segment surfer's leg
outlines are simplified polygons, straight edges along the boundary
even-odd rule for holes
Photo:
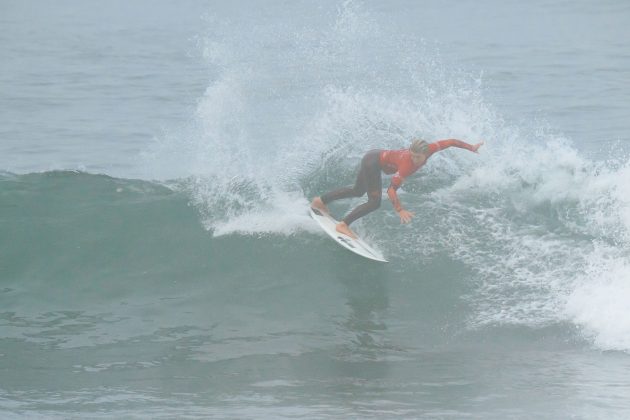
[[[358,206],[347,215],[343,220],[348,227],[352,222],[358,219],[379,208],[381,203],[382,190],[376,190],[368,192],[368,201]]]
[[[368,194],[368,201],[365,203],[358,206],[343,219],[343,222],[348,226],[357,219],[379,208],[381,203],[382,189],[381,171],[377,154],[366,155],[364,167],[365,167],[364,175],[362,181],[364,187]]]
[[[333,201],[346,198],[359,197],[365,194],[368,190],[368,182],[370,178],[370,173],[373,171],[374,161],[378,167],[379,180],[380,178],[380,166],[378,166],[378,157],[381,151],[377,150],[373,150],[366,153],[362,159],[360,167],[354,186],[345,187],[326,193],[320,197],[323,204],[325,205]]]
[[[359,196],[364,193],[357,195],[356,187],[346,187],[326,193],[320,197],[316,197],[312,200],[311,204],[311,208],[319,210],[327,214],[331,214],[326,204],[332,201],[340,199]]]
[[[319,210],[327,214],[331,214],[326,204],[333,201],[345,198],[356,197],[360,196],[364,194],[364,192],[358,192],[357,185],[353,187],[346,187],[342,188],[329,192],[325,194],[320,197],[315,197],[311,203],[311,207]],[[361,170],[359,174],[361,174]]]
[[[326,213],[327,214],[331,214],[326,204],[333,201],[345,198],[353,197],[357,196],[356,193],[355,187],[346,187],[335,190],[322,195],[321,197],[315,197],[311,203],[311,207],[317,209]]]
[[[320,197],[323,204],[325,205],[333,201],[346,198],[361,196],[362,194],[357,195],[357,193],[354,187],[344,187],[339,189],[329,192],[325,194]]]
[[[355,239],[357,238],[356,234],[349,228],[350,224],[357,219],[364,216],[380,207],[382,190],[375,190],[368,193],[368,202],[358,206],[349,214],[336,226],[336,230]]]

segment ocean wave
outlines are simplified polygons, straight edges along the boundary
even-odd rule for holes
[[[521,325],[535,330],[554,326],[576,325],[579,336],[600,348],[628,351],[628,332],[624,281],[628,268],[623,225],[615,229],[602,229],[613,215],[621,224],[626,207],[622,195],[615,201],[624,168],[607,170],[577,158],[570,176],[559,183],[558,171],[567,171],[567,160],[555,159],[556,166],[539,159],[538,183],[558,185],[558,194],[544,192],[537,196],[531,183],[487,179],[483,164],[440,185],[434,171],[417,179],[415,192],[401,192],[402,198],[418,215],[411,225],[401,226],[387,208],[372,214],[357,223],[357,230],[383,250],[393,263],[392,268],[381,273],[385,281],[424,281],[413,273],[427,273],[441,260],[438,278],[457,278],[457,287],[445,285],[444,292],[465,303],[467,310],[459,329],[472,331]],[[173,279],[183,276],[194,283],[204,279],[232,278],[243,260],[262,278],[273,278],[271,271],[278,269],[299,273],[306,267],[338,260],[353,261],[354,273],[360,277],[372,270],[370,264],[339,248],[319,231],[306,212],[307,197],[287,195],[287,202],[278,202],[280,209],[230,216],[228,210],[225,224],[205,225],[213,207],[200,207],[189,179],[158,183],[73,172],[54,172],[20,175],[4,174],[0,179],[0,192],[3,198],[2,215],[7,234],[1,247],[7,263],[3,272],[4,296],[29,294],[35,302],[53,307],[67,299],[67,290],[72,290],[77,299],[63,306],[68,310],[106,308],[117,295],[124,300],[160,299],[176,290]],[[604,198],[582,192],[585,186],[602,194]],[[17,298],[5,310],[21,309]],[[435,162],[438,167],[448,161],[450,154]],[[482,162],[494,159],[490,151]],[[332,207],[341,214],[346,206]],[[604,212],[611,217],[591,216]],[[609,189],[601,186],[607,178]]]

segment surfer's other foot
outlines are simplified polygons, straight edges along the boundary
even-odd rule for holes
[[[355,233],[351,231],[348,225],[344,222],[340,222],[340,223],[336,225],[336,231],[340,233],[344,234],[354,239],[358,238]]]
[[[323,202],[319,196],[313,199],[311,203],[311,207],[320,211],[326,214],[330,213],[328,208],[327,207]]]

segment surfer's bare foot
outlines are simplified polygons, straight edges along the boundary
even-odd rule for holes
[[[346,235],[354,239],[358,239],[355,233],[350,230],[349,226],[344,222],[340,222],[340,223],[336,225],[336,231]]]
[[[330,213],[328,208],[327,207],[323,202],[320,197],[315,197],[311,203],[311,207],[320,211],[326,214]]]

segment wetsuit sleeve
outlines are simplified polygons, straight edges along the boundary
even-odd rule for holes
[[[395,209],[399,213],[402,208],[399,198],[398,198],[396,190],[402,185],[404,178],[402,178],[400,174],[396,173],[392,178],[391,183],[387,190],[387,194]]]
[[[460,140],[454,139],[449,139],[445,140],[442,140],[429,144],[429,153],[432,154],[443,149],[451,147],[456,147],[465,149],[473,151],[473,146],[467,143]]]

